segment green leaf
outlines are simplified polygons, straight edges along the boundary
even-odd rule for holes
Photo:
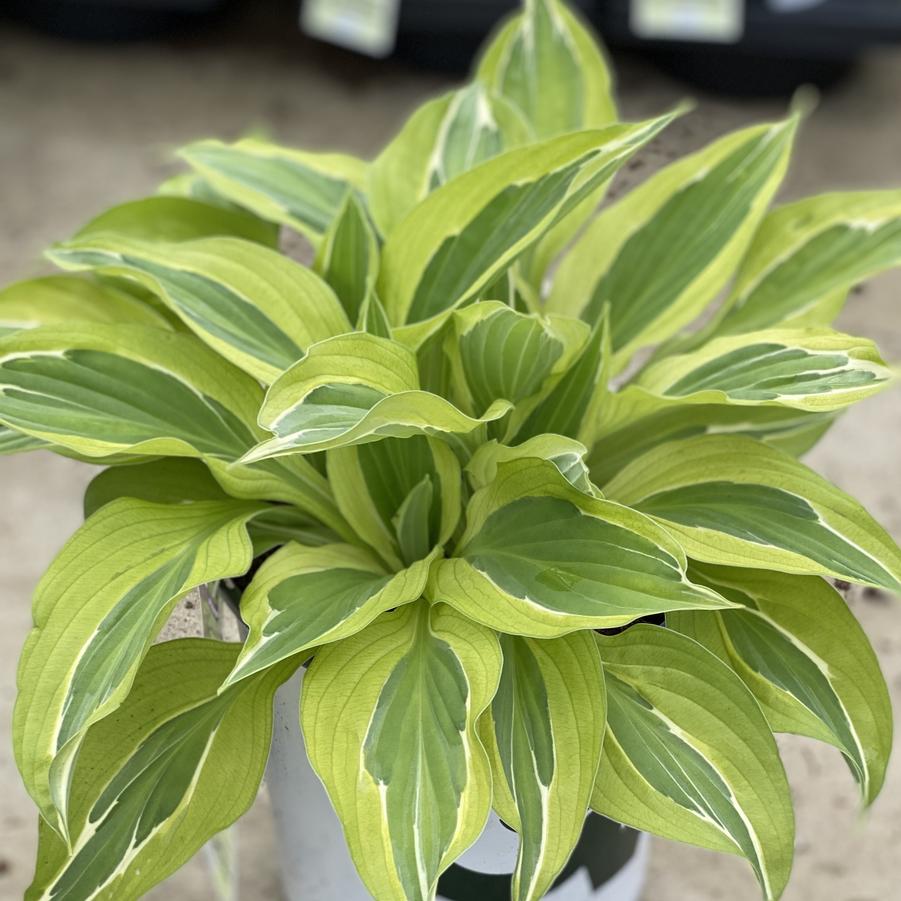
[[[131,278],[160,297],[192,331],[221,355],[263,382],[269,383],[300,358],[309,345],[352,328],[332,290],[313,273],[276,252],[249,242],[228,238],[213,238],[177,243],[143,242],[113,235],[99,235],[58,245],[49,255],[58,265],[72,269],[92,269],[105,275]]]
[[[860,787],[864,803],[871,804],[881,790],[892,745],[892,712],[887,688],[871,645],[844,600],[824,579],[763,571],[697,565],[692,568],[693,579],[710,586],[742,606],[736,610],[713,613],[679,613],[667,618],[668,625],[699,641],[729,664],[753,691],[773,731],[798,733],[824,741],[840,749]]]
[[[384,307],[374,292],[370,292],[363,300],[360,309],[357,325],[357,329],[377,337],[392,338],[392,330]]]
[[[404,505],[419,486],[427,482],[431,487],[428,514],[425,522],[428,551],[449,541],[458,523],[461,509],[461,483],[460,464],[450,447],[443,441],[422,436],[389,439],[334,449],[327,452],[327,470],[338,507],[347,521],[353,524],[356,533],[394,569],[402,568],[402,550],[394,527]]]
[[[364,208],[359,199],[353,192],[349,192],[342,206],[329,227],[319,248],[315,265],[316,270],[334,290],[351,322],[357,322],[365,300],[374,290],[379,264],[379,251],[377,239]]]
[[[274,248],[278,242],[277,231],[268,223],[239,209],[228,209],[197,199],[169,196],[154,196],[112,207],[90,221],[76,232],[74,239],[84,241],[102,235],[139,241],[160,241],[168,243],[219,236],[231,236]]]
[[[210,454],[233,460],[242,453],[251,432],[245,422],[252,422],[261,392],[257,385],[189,336],[137,325],[77,325],[67,328],[39,328],[0,338],[0,418],[15,428],[68,447],[83,454],[101,456],[122,452],[182,455]]]
[[[604,315],[591,332],[578,355],[550,388],[538,399],[537,403],[518,411],[511,426],[517,440],[522,441],[544,433],[554,433],[580,440],[587,445],[593,444],[595,424],[599,411],[605,403],[612,356],[610,344],[608,317]]]
[[[64,901],[100,897],[129,901],[139,898],[183,864],[213,835],[228,826],[249,808],[257,792],[266,763],[272,726],[272,698],[276,687],[291,673],[289,668],[274,669],[217,698],[217,690],[239,647],[203,639],[186,639],[151,647],[122,708],[90,730],[77,764],[72,799],[72,851],[42,820],[35,878],[25,897],[31,901],[50,897]]]
[[[0,426],[0,456],[11,455],[49,447],[48,443],[4,426]]]
[[[67,325],[77,322],[120,323],[133,323],[168,328],[166,320],[151,307],[113,287],[70,275],[55,275],[17,282],[0,291],[0,336],[24,329],[29,329],[44,325]]]
[[[587,451],[586,447],[577,441],[554,433],[536,436],[512,448],[494,441],[482,444],[465,468],[475,489],[484,488],[496,479],[499,465],[512,461],[526,458],[546,460],[553,464],[570,484],[580,491],[593,496],[602,496],[591,482],[585,458]]]
[[[518,313],[505,304],[495,301],[484,301],[455,312],[452,317],[456,341],[448,342],[457,385],[463,389],[468,409],[477,414],[487,409],[495,400],[504,399],[515,405],[538,392],[552,373],[559,373],[572,357],[571,345],[583,335],[573,330],[567,321],[556,323],[541,316]]]
[[[376,440],[381,437],[405,437],[422,434],[448,438],[471,433],[486,422],[499,418],[510,408],[507,402],[496,402],[479,418],[471,418],[439,395],[419,390],[419,379],[415,354],[399,343],[364,333],[353,333],[320,342],[270,387],[258,421],[276,435],[244,456],[243,463],[287,454],[308,453]]]
[[[255,139],[244,139],[231,144],[210,140],[194,143],[181,150],[180,155],[219,195],[267,220],[289,226],[317,244],[338,212],[348,189],[363,189],[367,165],[360,160],[341,154],[321,154],[296,151]]]
[[[84,514],[86,519],[102,507],[121,497],[131,497],[156,503],[175,504],[194,501],[213,500],[225,500],[227,495],[205,465],[199,460],[188,458],[165,458],[140,464],[107,468],[92,479],[84,494]]]
[[[652,393],[679,403],[773,404],[803,410],[826,412],[835,411],[870,396],[891,384],[894,374],[884,365],[874,342],[822,329],[774,329],[714,339],[692,353],[662,359],[641,372],[635,383]]]
[[[420,901],[433,898],[438,877],[482,831],[491,805],[491,783],[488,758],[475,730],[476,721],[493,697],[502,667],[496,636],[446,607],[419,602],[386,614],[357,635],[319,651],[305,677],[301,703],[301,722],[312,765],[323,782],[341,820],[354,862],[369,891],[377,898],[403,898]]]
[[[302,652],[345,639],[366,627],[382,613],[417,600],[424,590],[432,555],[393,575],[367,550],[343,544],[307,547],[292,543],[285,546],[265,561],[242,597],[241,614],[251,630],[240,656],[225,684],[230,685]]]
[[[607,685],[607,732],[591,806],[600,813],[644,831],[745,857],[751,864],[768,900],[778,898],[787,883],[793,854],[794,821],[789,789],[773,736],[753,696],[738,677],[716,657],[691,639],[666,629],[640,624],[614,637],[597,637]]]
[[[557,0],[526,0],[523,12],[509,20],[485,49],[477,69],[477,78],[498,92],[522,111],[538,139],[587,128],[595,128],[617,121],[616,107],[611,92],[611,77],[595,37],[567,6]]]
[[[233,463],[265,434],[253,424],[263,396],[260,385],[190,336],[136,325],[97,325],[62,328],[40,328],[0,338],[0,423],[92,459],[118,454],[200,457],[209,466],[225,491],[234,496],[293,502],[346,537],[352,534],[338,514],[325,479],[307,460],[269,461],[252,467]]]
[[[803,324],[829,324],[851,286],[884,270],[901,265],[901,191],[872,191],[825,194],[783,206],[770,213],[762,223],[739,270],[734,288],[724,307],[726,314],[717,321],[717,334],[733,334],[770,327],[783,322]],[[828,308],[828,319],[817,314],[824,300],[830,297],[839,300]]]
[[[597,217],[567,255],[556,274],[547,309],[595,321],[606,303],[610,305],[612,346],[616,353],[615,370],[621,369],[639,347],[667,339],[698,316],[723,287],[739,263],[785,172],[797,122],[794,118],[786,122],[749,128],[726,136],[705,149],[665,168]]]
[[[715,608],[731,604],[710,590],[693,585],[685,575],[685,559],[681,549],[666,532],[637,511],[584,494],[571,486],[550,462],[533,459],[519,459],[498,466],[496,481],[474,494],[467,511],[467,526],[457,545],[454,558],[439,560],[433,568],[428,596],[449,603],[465,615],[503,632],[545,638],[583,629],[620,627],[642,616],[676,609]]]
[[[477,295],[486,286],[493,282],[520,254],[585,197],[611,177],[639,147],[648,142],[673,119],[674,113],[646,122],[572,134],[506,152],[462,175],[435,191],[411,211],[394,230],[384,246],[378,292],[394,324],[419,324],[407,330],[411,341],[435,329],[425,322]]]
[[[196,586],[245,573],[251,563],[251,546],[245,524],[266,508],[264,504],[227,500],[165,505],[125,498],[104,506],[73,535],[47,571],[36,590],[33,611],[35,625],[26,642],[18,670],[19,692],[14,717],[15,753],[25,784],[44,816],[66,834],[73,763],[88,727],[117,708],[126,696],[145,652],[180,597]]]
[[[547,892],[566,863],[582,833],[601,756],[607,714],[603,670],[592,634],[579,632],[546,641],[502,635],[503,669],[490,714],[479,727],[492,761],[495,804],[501,818],[520,834],[520,848],[511,890],[513,901],[537,901]]]
[[[754,437],[785,450],[797,456],[806,451],[834,420],[834,414],[805,412],[786,407],[752,405],[690,404],[656,396],[631,384],[619,392],[609,394],[601,410],[596,429],[597,438],[589,454],[588,463],[592,479],[603,488],[621,469],[643,453],[663,443],[708,434],[724,433]]]
[[[824,575],[901,591],[901,549],[858,503],[786,453],[745,437],[703,436],[658,446],[635,460],[604,486],[608,496],[653,516],[672,533],[690,557],[699,561],[814,575]]]
[[[381,234],[387,237],[408,212],[436,188],[480,163],[527,141],[528,127],[519,111],[480,84],[473,84],[429,101],[414,112],[397,135],[370,166],[368,190],[372,214]]]
[[[476,76],[492,86],[521,110],[539,139],[581,129],[605,127],[618,119],[611,88],[611,77],[596,36],[569,7],[557,0],[528,0],[523,12],[509,20],[485,50]],[[527,253],[522,265],[527,282],[540,293],[545,276],[552,261],[571,241],[600,203],[606,188],[603,184],[588,196],[540,239]]]

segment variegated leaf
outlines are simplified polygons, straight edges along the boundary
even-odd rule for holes
[[[25,896],[30,901],[78,901],[92,897],[135,901],[183,864],[213,835],[231,824],[249,808],[257,792],[265,768],[272,726],[272,696],[280,681],[290,675],[290,667],[275,668],[220,696],[216,693],[236,655],[239,646],[201,639],[185,639],[152,647],[122,708],[90,729],[77,765],[72,796],[72,849],[42,821],[35,878]]]
[[[521,111],[539,140],[575,130],[603,127],[617,121],[617,112],[611,89],[611,76],[597,38],[567,5],[556,0],[526,0],[523,12],[507,21],[482,54],[476,77],[492,87]],[[532,247],[520,263],[527,283],[540,294],[549,265],[569,243],[596,209],[607,187],[602,185],[583,200]]]
[[[506,635],[500,637],[504,663],[501,676],[489,713],[479,726],[492,762],[495,805],[502,819],[520,834],[520,847],[511,887],[512,901],[539,901],[567,862],[582,833],[601,756],[606,717],[606,698],[601,663],[593,637],[589,632],[577,633],[543,641]]]
[[[833,422],[835,414],[806,412],[779,406],[708,404],[690,404],[653,395],[641,388],[631,385],[619,392],[609,394],[600,412],[596,431],[597,437],[587,458],[592,479],[602,487],[635,458],[660,444],[702,435],[731,434],[753,437],[798,456],[807,451]]]
[[[166,505],[124,498],[104,506],[75,533],[51,565],[36,590],[33,611],[35,625],[26,642],[18,670],[19,690],[14,718],[16,759],[26,785],[47,820],[66,835],[73,764],[87,728],[122,704],[145,652],[181,595],[200,584],[245,573],[251,562],[251,545],[246,526],[248,521],[266,509],[266,504],[228,500]]]
[[[168,328],[167,320],[152,307],[112,286],[70,275],[55,275],[17,282],[0,291],[0,336],[24,329],[29,329],[44,325],[66,325],[78,322],[117,323],[131,323]]]
[[[476,77],[506,98],[522,111],[537,138],[542,139],[577,130],[604,126],[617,120],[616,106],[611,93],[611,77],[595,37],[566,5],[558,0],[526,0],[523,12],[508,20],[485,50],[477,68]]]
[[[211,238],[177,243],[147,242],[100,234],[58,245],[49,255],[60,266],[71,269],[90,269],[105,275],[131,278],[160,297],[190,329],[222,356],[267,384],[298,360],[309,345],[352,328],[332,290],[313,273],[280,254],[250,242],[229,238]]]
[[[901,549],[856,501],[786,453],[746,437],[703,436],[658,446],[632,462],[603,487],[609,497],[654,517],[672,533],[691,558],[704,562],[775,570],[789,573],[826,575],[901,592]]]
[[[429,101],[413,113],[399,133],[376,158],[369,170],[368,194],[373,217],[382,235],[388,236],[408,212],[436,188],[480,163],[527,141],[529,129],[520,112],[503,99],[479,84],[471,85]]]
[[[619,821],[658,835],[740,855],[750,861],[767,899],[778,899],[787,882],[793,855],[794,820],[789,789],[773,736],[753,696],[738,677],[722,661],[691,639],[658,626],[638,625],[614,637],[597,636],[607,687],[607,735],[591,805],[596,811]]]
[[[392,568],[398,569],[416,558],[405,557],[396,526],[402,510],[420,486],[427,483],[430,487],[428,510],[421,525],[418,543],[426,548],[426,554],[434,547],[448,542],[456,529],[461,509],[461,480],[460,465],[455,454],[444,441],[423,436],[413,436],[408,438],[386,438],[380,441],[338,448],[327,452],[327,472],[340,511],[356,532]]]
[[[541,434],[553,433],[577,439],[589,446],[594,442],[595,426],[600,410],[605,406],[612,356],[608,318],[605,313],[593,329],[578,354],[540,396],[531,403],[521,406],[512,417],[510,431],[520,442]]]
[[[287,454],[308,453],[376,440],[381,437],[408,437],[419,434],[450,438],[455,435],[467,435],[489,421],[499,418],[510,408],[507,402],[496,402],[479,418],[470,417],[442,397],[419,389],[419,379],[415,354],[400,343],[364,333],[352,333],[315,344],[303,359],[284,374],[270,387],[260,413],[260,423],[276,435],[258,446],[243,457],[245,463]]]
[[[291,227],[317,244],[338,212],[348,189],[362,190],[366,176],[366,163],[344,154],[309,153],[286,148],[256,139],[244,139],[230,145],[210,139],[186,146],[179,153],[217,194],[267,220]]]
[[[253,466],[234,464],[264,433],[253,424],[263,396],[259,384],[212,352],[193,336],[133,325],[98,325],[26,330],[0,339],[0,422],[87,458],[102,458],[117,454],[201,457],[229,495],[287,501],[313,514],[346,538],[353,535],[338,513],[325,478],[306,460],[269,461]]]
[[[483,444],[476,452],[466,467],[473,487],[478,490],[487,486],[496,479],[499,465],[515,460],[527,458],[545,460],[553,464],[573,487],[591,496],[602,496],[591,482],[586,460],[587,448],[577,441],[557,434],[546,434],[536,436],[512,448],[494,441]]]
[[[721,613],[676,613],[667,618],[667,624],[697,640],[726,661],[739,674],[756,697],[773,731],[799,733],[827,742],[842,751],[861,790],[865,805],[874,801],[882,786],[892,745],[892,712],[887,687],[868,639],[841,596],[821,578],[753,570],[695,565],[691,570],[694,578],[741,604],[741,608]]]
[[[421,601],[384,615],[356,636],[319,650],[305,677],[301,703],[301,722],[312,765],[323,782],[342,822],[352,857],[368,890],[377,898],[433,899],[439,874],[480,834],[490,810],[491,784],[488,757],[476,733],[476,721],[495,693],[501,669],[501,655],[495,635],[443,605],[431,606]]]
[[[251,630],[240,656],[226,682],[228,686],[302,652],[347,638],[367,626],[382,613],[417,600],[423,592],[433,554],[396,573],[389,572],[370,551],[341,543],[308,548],[291,542],[265,561],[241,599],[241,615]]]
[[[379,251],[378,242],[364,207],[354,192],[348,192],[342,205],[324,236],[315,260],[315,269],[332,288],[340,301],[350,322],[358,323],[366,298],[374,292],[379,265]]]
[[[588,227],[565,258],[555,278],[547,309],[595,321],[607,303],[610,307],[612,346],[616,353],[615,370],[621,369],[640,346],[661,342],[695,319],[720,291],[738,265],[785,172],[796,126],[796,119],[775,124],[756,126],[728,135],[703,150],[665,168],[604,212]]]
[[[562,374],[584,344],[587,336],[583,324],[571,320],[551,319],[535,314],[523,314],[498,301],[484,301],[454,312],[452,323],[456,340],[446,342],[456,386],[466,409],[476,415],[487,409],[495,400],[504,399],[515,405],[537,394],[551,376]]]
[[[195,198],[172,196],[153,196],[112,207],[91,220],[76,232],[74,239],[83,241],[103,235],[140,241],[160,241],[168,243],[220,236],[231,236],[275,248],[278,242],[278,231],[273,225],[237,208],[227,208]]]
[[[774,329],[714,339],[692,353],[662,359],[643,371],[635,383],[652,393],[677,403],[771,404],[816,412],[831,412],[861,400],[888,386],[893,380],[892,372],[885,366],[873,341],[822,329]]]
[[[156,503],[179,504],[210,500],[225,500],[228,496],[206,466],[198,460],[189,458],[162,458],[148,462],[123,466],[112,466],[104,470],[90,482],[84,496],[84,513],[86,519],[106,504],[122,497],[131,497]],[[255,557],[289,541],[297,541],[312,546],[337,542],[339,538],[337,534],[298,508],[288,504],[278,504],[265,510],[247,524]]]
[[[378,292],[394,324],[410,323],[406,340],[417,344],[431,333],[444,312],[477,295],[483,288],[494,281],[519,255],[584,198],[610,178],[638,148],[658,134],[675,116],[671,114],[645,122],[575,133],[506,152],[464,174],[434,192],[408,214],[387,239],[383,253]]]
[[[770,327],[784,322],[816,325],[827,324],[838,311],[849,287],[884,270],[901,264],[901,191],[873,191],[825,194],[782,206],[768,215],[761,225],[739,270],[733,290],[724,306],[725,314],[716,325],[716,334],[732,334]],[[837,298],[838,303],[826,304],[826,317],[819,313],[828,298]]]
[[[708,609],[732,605],[714,592],[691,583],[686,576],[683,552],[667,532],[638,512],[585,494],[574,488],[548,460],[519,459],[498,466],[496,480],[476,493],[468,505],[466,530],[458,541],[455,557],[438,561],[433,567],[428,596],[449,603],[465,615],[505,633],[547,638],[578,630],[622,626],[642,616],[677,609]]]
[[[392,331],[388,317],[383,305],[373,290],[364,298],[361,306],[356,329],[378,337],[387,338],[392,338]]]
[[[203,463],[197,459],[172,457],[155,460],[134,465],[109,467],[93,478],[86,489],[83,506],[86,519],[102,507],[119,498],[126,497],[166,504],[177,504],[196,501],[215,500],[226,500],[228,496]]]
[[[10,455],[50,447],[47,442],[29,435],[18,432],[5,426],[0,425],[0,456]]]

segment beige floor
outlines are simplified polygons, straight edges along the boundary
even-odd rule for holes
[[[240,30],[220,40],[179,46],[90,47],[66,45],[0,26],[0,283],[40,271],[39,252],[105,206],[149,192],[170,170],[170,148],[201,135],[236,136],[249,129],[264,129],[290,143],[371,153],[420,99],[443,86],[443,79],[393,66],[377,67],[291,40],[261,42]],[[79,519],[80,493],[90,474],[87,467],[43,454],[0,459],[0,562],[3,624],[0,642],[0,901],[18,898],[30,877],[35,818],[12,765],[8,736],[17,652],[29,626],[28,599],[38,576]],[[889,901],[901,885],[901,761],[896,761],[883,796],[867,816],[858,816],[852,780],[836,753],[808,742],[786,741],[786,755],[798,808],[797,862],[787,901]],[[901,58],[874,57],[851,82],[825,98],[804,132],[786,192],[791,195],[839,187],[901,185]],[[819,470],[867,503],[896,536],[901,537],[901,395],[894,393],[859,406],[838,425],[811,459]],[[660,841],[655,843],[647,901],[750,901],[759,897],[751,876],[738,861]],[[847,330],[877,337],[890,359],[901,360],[901,276],[882,277],[853,300],[840,323]],[[702,98],[698,111],[672,128],[649,156],[652,165],[742,122],[781,114],[782,104],[731,104]],[[264,796],[242,825],[243,898],[258,901],[278,898],[275,854]],[[861,599],[853,602],[884,664],[897,709],[901,701],[901,612],[889,599]],[[632,118],[665,108],[686,91],[640,64],[628,63],[620,78],[623,107]],[[201,863],[195,860],[153,896],[187,901],[211,898]],[[647,167],[632,171],[633,180],[644,176]]]

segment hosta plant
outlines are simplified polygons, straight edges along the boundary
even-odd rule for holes
[[[901,551],[861,505],[798,461],[844,408],[887,387],[893,378],[872,342],[830,327],[852,285],[901,261],[901,191],[822,195],[771,208],[788,164],[799,116],[740,130],[657,172],[620,200],[604,202],[615,174],[684,110],[639,122],[619,122],[602,53],[579,19],[557,0],[532,0],[494,36],[468,85],[424,104],[375,160],[294,150],[257,140],[199,142],[181,151],[188,170],[151,197],[108,210],[48,253],[64,273],[15,284],[0,295],[0,443],[7,454],[41,447],[103,467],[86,492],[86,519],[40,581],[19,672],[14,727],[16,761],[41,815],[37,869],[29,899],[138,898],[244,812],[257,792],[270,744],[273,691],[305,665],[300,717],[310,758],[336,809],[361,878],[375,899],[431,899],[440,875],[479,835],[492,808],[520,837],[513,899],[540,899],[566,862],[590,809],[647,832],[746,857],[768,899],[783,892],[792,862],[794,816],[773,733],[796,732],[836,746],[869,804],[882,787],[891,740],[890,701],[872,649],[832,580],[899,590]],[[194,639],[153,643],[174,606],[191,588],[222,581],[242,591],[243,644]],[[299,233],[315,251],[308,267],[278,250],[284,231]]]

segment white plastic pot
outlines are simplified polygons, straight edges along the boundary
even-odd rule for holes
[[[298,703],[302,670],[276,693],[273,741],[266,775],[280,843],[285,898],[290,901],[368,901],[372,898],[358,877],[346,847],[341,827],[324,789],[308,762],[298,721]],[[572,861],[547,897],[547,901],[638,901],[645,881],[648,859],[648,837],[592,815]],[[517,837],[492,815],[479,839],[442,878],[437,896],[448,901],[506,901],[509,897],[509,878],[516,861]]]

